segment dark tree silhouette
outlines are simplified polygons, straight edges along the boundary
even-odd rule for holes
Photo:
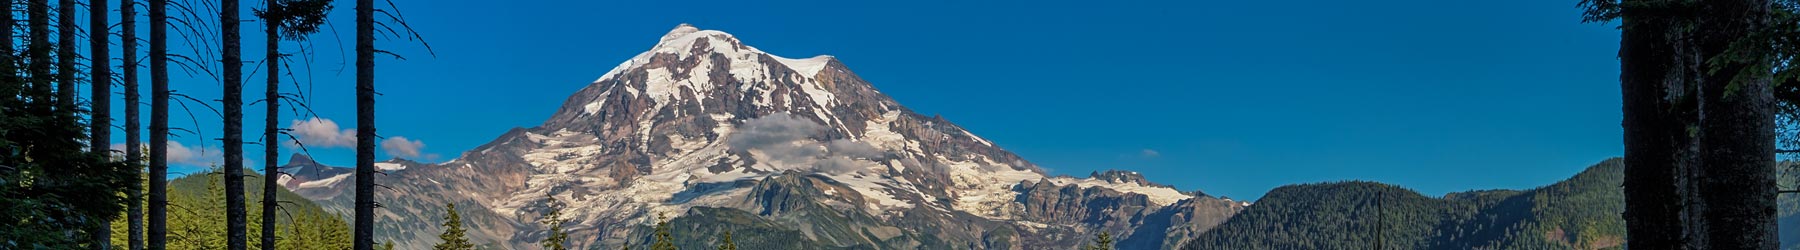
[[[278,120],[280,116],[279,108],[282,98],[280,91],[280,69],[283,57],[280,51],[280,41],[285,38],[299,40],[310,34],[318,31],[317,27],[323,23],[323,18],[332,7],[329,0],[265,0],[265,7],[255,12],[260,19],[264,20],[266,40],[266,52],[265,57],[267,84],[263,101],[266,106],[265,129],[263,136],[265,156],[264,161],[264,172],[262,226],[261,249],[273,249],[275,242],[274,232],[276,208],[279,204],[275,195],[278,177],[282,174],[278,168],[279,155],[278,151],[279,133]]]
[[[107,14],[109,10],[107,0],[94,0],[89,2],[89,14],[90,74],[89,79],[91,88],[90,109],[90,152],[110,152],[111,112],[111,82],[109,24]],[[96,249],[111,249],[111,232],[110,219],[104,220],[96,219],[92,221],[95,232],[92,239]]]
[[[57,43],[58,47],[55,51],[57,65],[56,69],[58,86],[57,99],[58,109],[76,110],[76,73],[80,71],[76,69],[77,52],[76,37],[78,31],[74,16],[77,5],[74,0],[59,0],[56,19],[57,23]]]
[[[356,102],[357,111],[355,184],[354,219],[354,249],[359,250],[371,250],[373,246],[373,224],[375,203],[373,199],[374,179],[375,122],[374,61],[374,0],[357,0],[355,8],[356,24],[355,32]]]
[[[128,250],[144,250],[144,188],[141,180],[142,158],[140,129],[139,98],[140,94],[137,71],[138,67],[136,25],[136,2],[132,0],[120,0],[120,34],[122,66],[121,79],[123,88],[125,117],[124,126],[126,141],[125,159],[127,166],[131,169],[132,177],[128,197],[130,204],[127,215],[128,231]]]
[[[247,248],[247,232],[243,173],[242,106],[242,64],[240,42],[239,4],[237,0],[220,0],[220,17],[222,49],[223,95],[222,99],[224,116],[223,158],[224,163],[223,170],[226,193],[227,233],[227,249],[240,250]]]
[[[148,19],[150,23],[149,54],[152,88],[151,123],[149,127],[150,148],[149,177],[149,195],[147,231],[147,248],[153,250],[166,250],[167,220],[166,214],[168,201],[167,190],[167,147],[169,130],[168,115],[170,93],[168,83],[167,29],[168,31],[167,0],[148,0],[149,6]]]
[[[45,93],[53,93],[51,89],[52,81],[51,73],[52,59],[51,53],[54,49],[50,40],[49,23],[51,19],[48,0],[30,0],[27,4],[28,25],[27,58],[27,75],[35,91],[41,91]]]
[[[1695,68],[1692,52],[1680,48],[1671,41],[1681,35],[1676,29],[1679,19],[1666,13],[1679,7],[1646,0],[1625,0],[1618,2],[1603,0],[1590,0],[1581,2],[1589,9],[1584,21],[1599,22],[1622,19],[1619,57],[1621,64],[1620,82],[1623,102],[1624,160],[1626,210],[1623,215],[1630,225],[1626,235],[1629,246],[1683,246],[1687,244],[1683,219],[1687,179],[1678,177],[1693,164],[1692,155],[1693,138],[1687,132],[1696,104],[1685,90],[1691,88],[1691,70]]]
[[[1704,248],[1717,249],[1773,249],[1779,246],[1776,227],[1775,144],[1774,108],[1768,56],[1760,54],[1763,50],[1741,51],[1733,48],[1741,46],[1766,46],[1766,42],[1757,40],[1752,34],[1768,25],[1771,4],[1770,0],[1714,0],[1699,2],[1696,47],[1708,58],[1707,67],[1700,79],[1699,95],[1701,119],[1698,130],[1700,169],[1698,191],[1704,198],[1704,215],[1701,219],[1707,232]]]
[[[1586,0],[1587,21],[1624,20],[1620,53],[1626,151],[1626,182],[1628,245],[1643,247],[1748,249],[1776,248],[1775,238],[1775,104],[1771,75],[1780,54],[1771,51],[1790,38],[1766,36],[1772,20],[1793,14],[1773,12],[1776,3],[1767,0],[1682,1],[1622,0]]]
[[[263,102],[265,106],[265,124],[263,137],[264,145],[264,174],[261,227],[262,235],[260,243],[262,249],[271,250],[275,248],[275,214],[277,205],[276,188],[278,177],[282,175],[278,168],[278,125],[280,100],[279,85],[281,58],[279,50],[280,40],[281,7],[278,0],[264,0],[265,8],[256,14],[263,20],[266,38],[265,45],[266,52],[265,57],[267,83]]]

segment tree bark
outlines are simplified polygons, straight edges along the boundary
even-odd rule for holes
[[[75,86],[77,85],[75,64],[77,59],[77,47],[75,43],[77,28],[74,16],[77,7],[75,0],[59,0],[58,16],[57,20],[58,26],[58,33],[56,54],[57,60],[57,80],[59,84],[57,95],[58,108],[72,113],[76,108]]]
[[[277,180],[281,174],[276,163],[279,161],[278,146],[280,140],[277,136],[280,98],[279,93],[279,84],[281,56],[279,50],[280,41],[279,30],[282,19],[273,17],[279,17],[280,10],[275,0],[265,0],[266,5],[264,18],[266,41],[266,53],[265,58],[267,69],[267,84],[264,98],[266,107],[264,140],[264,176],[262,208],[261,245],[262,250],[276,250],[275,241],[276,209],[279,205],[276,195]]]
[[[1626,235],[1628,245],[1640,248],[1661,249],[1677,249],[1687,245],[1682,217],[1683,205],[1679,174],[1684,162],[1684,149],[1689,147],[1691,140],[1686,132],[1688,125],[1684,122],[1680,94],[1669,91],[1687,85],[1685,78],[1674,71],[1684,70],[1672,39],[1673,25],[1668,17],[1633,15],[1652,12],[1626,9],[1621,28],[1621,42],[1619,56],[1621,63],[1621,89],[1623,102],[1624,162],[1624,184],[1626,207],[1623,216],[1629,226]]]
[[[357,118],[356,171],[354,250],[372,250],[373,246],[374,190],[374,138],[376,134],[374,120],[375,116],[374,68],[373,56],[374,52],[374,39],[373,0],[357,0],[355,8],[356,16],[356,42],[355,46]]]
[[[120,0],[120,15],[121,31],[120,40],[122,48],[122,82],[124,90],[125,133],[126,141],[125,160],[132,169],[133,177],[128,198],[130,205],[127,216],[128,226],[128,250],[144,250],[144,220],[143,189],[140,175],[142,156],[140,141],[139,90],[137,75],[138,62],[136,57],[137,42],[135,21],[136,13],[134,0]]]
[[[148,18],[150,25],[149,51],[152,92],[151,124],[149,128],[150,148],[149,177],[149,195],[147,231],[147,250],[166,250],[167,160],[168,113],[170,93],[168,85],[167,26],[167,0],[149,0]]]
[[[237,0],[220,0],[220,15],[222,50],[221,56],[223,77],[222,81],[223,89],[224,137],[222,141],[224,167],[223,171],[227,209],[227,250],[242,250],[247,248],[247,228],[243,166],[242,113],[242,64],[240,42],[239,4]]]
[[[1722,60],[1723,65],[1707,65],[1714,68],[1704,72],[1700,90],[1699,156],[1701,161],[1698,190],[1706,205],[1702,221],[1708,228],[1706,247],[1710,249],[1774,249],[1779,246],[1776,224],[1775,148],[1774,103],[1770,76],[1765,72],[1753,72],[1758,64],[1766,63],[1760,55],[1735,55],[1746,59],[1736,60]],[[1697,45],[1700,52],[1711,59],[1725,54],[1732,46],[1750,39],[1752,34],[1767,25],[1771,3],[1767,0],[1716,0],[1700,2],[1701,15]]]
[[[48,0],[32,0],[27,3],[28,25],[27,71],[34,91],[41,93],[53,93],[51,72],[52,60],[51,52],[55,49],[50,41],[49,19],[51,20]]]
[[[110,152],[111,106],[111,76],[109,42],[108,4],[106,0],[91,0],[89,4],[89,15],[90,79],[91,93],[90,107],[91,111],[90,122],[90,152]],[[91,222],[96,230],[92,238],[95,249],[112,249],[110,218],[95,218]]]

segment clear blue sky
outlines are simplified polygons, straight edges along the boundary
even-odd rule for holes
[[[1548,184],[1621,152],[1616,30],[1610,25],[1580,23],[1575,1],[890,1],[533,1],[533,5],[454,0],[393,0],[437,51],[435,59],[413,44],[383,40],[382,47],[407,55],[409,61],[379,60],[379,126],[383,135],[414,138],[441,162],[492,139],[509,128],[539,125],[571,94],[622,61],[652,46],[658,37],[681,22],[732,33],[750,45],[790,58],[832,54],[881,90],[917,112],[941,115],[1056,173],[1083,176],[1094,170],[1113,168],[1141,171],[1154,181],[1237,198],[1255,198],[1280,185],[1354,179],[1397,183],[1433,196],[1468,189],[1527,188]],[[337,33],[315,36],[313,103],[319,115],[350,129],[354,121],[352,74],[340,58],[351,31],[351,5],[346,1],[333,16]],[[176,89],[206,101],[219,97],[217,82],[177,76]],[[344,167],[353,162],[349,148],[312,148],[319,160]],[[247,60],[262,58],[260,23],[245,23]],[[261,106],[248,106],[249,138],[260,132]],[[198,112],[206,138],[217,137],[217,116]],[[261,95],[259,74],[245,90]],[[187,145],[202,144],[200,135],[178,138]],[[185,117],[176,117],[176,126],[194,128]],[[260,162],[260,150],[251,144],[250,156]],[[284,113],[283,126],[295,116]]]

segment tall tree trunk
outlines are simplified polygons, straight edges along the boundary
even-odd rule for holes
[[[270,17],[281,17],[277,2],[273,0],[265,0],[266,5],[264,18],[266,41],[266,50],[265,59],[267,67],[267,85],[264,100],[266,109],[264,139],[264,177],[262,206],[261,245],[262,250],[275,250],[275,220],[276,208],[279,204],[276,195],[276,188],[278,178],[281,174],[278,168],[278,125],[280,97],[279,92],[279,84],[281,57],[279,50],[280,39],[279,30],[282,19]]]
[[[56,54],[57,58],[57,80],[59,84],[57,95],[58,108],[72,113],[76,108],[75,96],[76,74],[75,63],[77,59],[77,47],[75,43],[77,28],[74,17],[77,7],[75,0],[59,0],[59,7],[57,12],[58,34]]]
[[[140,141],[139,93],[137,74],[138,62],[136,56],[137,48],[135,19],[136,13],[134,0],[120,0],[120,10],[122,58],[122,82],[124,90],[126,147],[125,159],[132,170],[133,179],[128,199],[131,204],[128,210],[128,250],[144,250],[144,211],[142,182],[134,178],[140,178],[142,155]]]
[[[170,93],[168,83],[167,26],[167,0],[149,0],[148,19],[150,23],[149,54],[152,89],[151,125],[149,127],[150,149],[149,176],[149,196],[147,230],[147,250],[166,250],[167,172],[167,138],[169,131],[168,114]]]
[[[1626,204],[1624,216],[1629,226],[1626,233],[1628,245],[1638,247],[1675,249],[1687,245],[1683,220],[1683,200],[1680,175],[1687,149],[1691,146],[1685,122],[1681,94],[1671,93],[1671,89],[1678,91],[1687,85],[1685,77],[1676,71],[1684,70],[1675,45],[1671,19],[1666,17],[1636,15],[1640,13],[1656,13],[1636,7],[1627,7],[1622,25],[1620,50],[1623,115],[1625,177],[1623,181]],[[1625,4],[1629,6],[1645,6],[1641,4]]]
[[[1710,249],[1776,249],[1779,245],[1776,225],[1775,146],[1774,105],[1770,75],[1765,72],[1756,72],[1759,65],[1765,63],[1762,55],[1733,54],[1739,59],[1713,60],[1717,65],[1704,73],[1699,95],[1701,118],[1698,133],[1701,165],[1698,191],[1704,198],[1706,210],[1702,219],[1708,228],[1706,247]],[[1709,58],[1716,58],[1727,53],[1733,45],[1760,44],[1749,40],[1752,34],[1768,25],[1771,2],[1767,0],[1715,0],[1699,2],[1698,50]]]
[[[25,83],[19,82],[19,74],[17,66],[19,56],[14,37],[16,35],[14,31],[16,22],[14,11],[16,7],[17,1],[11,0],[4,0],[5,11],[0,11],[0,35],[8,39],[0,39],[0,61],[0,79],[6,84],[20,84],[21,87]]]
[[[356,16],[356,86],[357,116],[356,173],[354,246],[354,250],[373,250],[373,235],[374,203],[373,199],[374,177],[374,138],[376,134],[374,119],[374,65],[373,59],[374,47],[374,39],[373,0],[357,0],[355,8]]]
[[[54,93],[51,87],[53,78],[51,74],[52,58],[51,53],[54,49],[50,39],[49,23],[51,19],[48,0],[32,0],[27,3],[28,27],[27,72],[34,90],[39,93]]]
[[[90,107],[91,111],[90,122],[90,152],[106,152],[110,151],[111,107],[111,76],[109,42],[108,4],[106,0],[90,0],[89,5],[89,17],[90,77],[91,94]],[[106,218],[94,218],[91,222],[95,229],[92,238],[96,249],[111,249],[111,220]]]
[[[242,64],[240,42],[240,34],[239,5],[237,0],[220,0],[220,16],[222,48],[223,93],[224,131],[223,145],[224,177],[227,212],[227,250],[242,250],[247,248],[247,233],[243,166],[242,113]]]

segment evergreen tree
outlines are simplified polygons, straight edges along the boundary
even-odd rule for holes
[[[1103,232],[1095,237],[1092,243],[1084,247],[1084,250],[1112,250],[1115,244],[1113,239],[1109,232]]]
[[[562,225],[568,221],[561,218],[563,204],[553,197],[548,198],[550,210],[539,222],[549,228],[549,235],[539,243],[543,248],[549,250],[567,250],[565,243],[569,237]]]
[[[265,236],[260,240],[264,249],[273,248],[276,239],[269,234],[275,231],[273,224],[275,220],[273,214],[278,203],[275,199],[277,181],[280,176],[278,161],[279,130],[278,121],[280,116],[279,107],[282,101],[280,93],[280,70],[283,60],[280,51],[280,41],[284,39],[293,40],[301,40],[312,33],[316,33],[325,16],[332,7],[329,0],[265,0],[264,9],[255,10],[255,15],[264,21],[265,43],[266,87],[263,101],[265,105],[264,150],[264,180],[263,219]]]
[[[447,204],[445,220],[442,225],[446,229],[441,233],[439,237],[442,242],[433,247],[434,250],[470,250],[474,249],[474,245],[466,238],[465,229],[463,228],[460,216],[456,209],[454,204]]]
[[[724,234],[720,244],[717,248],[719,250],[737,250],[737,247],[732,238],[732,233],[728,231],[724,233]]]
[[[654,229],[654,234],[655,240],[650,249],[653,250],[679,250],[674,244],[674,240],[671,234],[671,226],[665,216],[659,213],[658,218],[658,222]]]

